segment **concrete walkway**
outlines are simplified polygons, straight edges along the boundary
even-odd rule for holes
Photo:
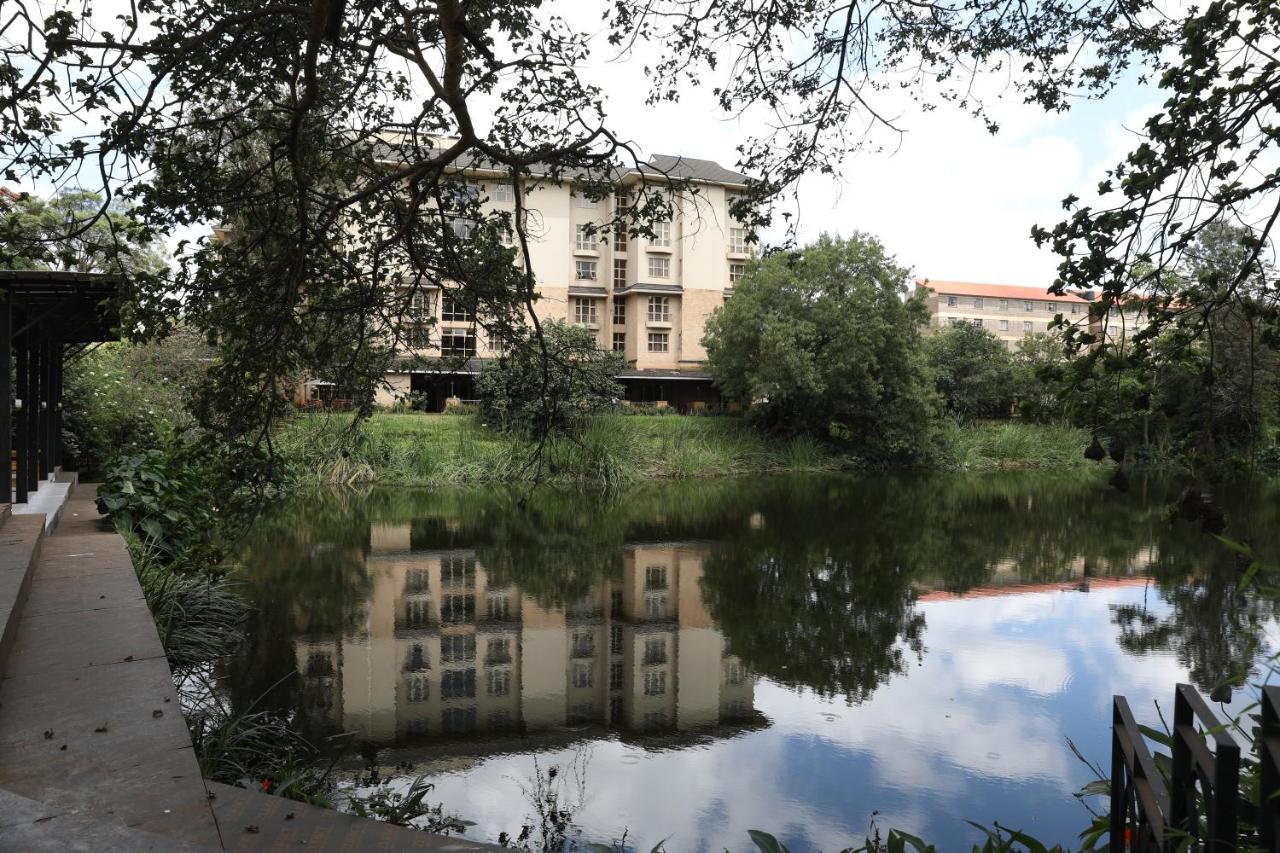
[[[45,536],[44,516],[14,516],[0,521],[0,711],[0,851],[230,851],[288,850],[483,851],[494,846],[398,828],[260,793],[202,781],[160,639],[121,537],[104,526],[94,504],[95,486],[82,483],[73,488],[52,536]]]
[[[91,485],[73,490],[55,532],[42,543],[0,684],[0,788],[40,805],[39,823],[0,819],[0,849],[26,849],[35,837],[57,836],[65,829],[99,826],[101,836],[119,842],[134,829],[142,849],[222,848],[219,833],[183,718],[158,633],[143,597],[122,538],[99,525]],[[163,839],[167,847],[148,847],[153,836]]]

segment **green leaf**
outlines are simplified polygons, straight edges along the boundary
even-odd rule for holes
[[[1170,736],[1166,733],[1144,725],[1138,725],[1139,731],[1147,738],[1165,747],[1171,747],[1172,743]]]
[[[156,540],[161,540],[165,538],[165,532],[163,527],[158,520],[152,518],[148,518],[139,523],[139,528],[152,538]]]
[[[788,849],[778,841],[775,837],[768,833],[757,830],[748,830],[749,835],[756,846],[763,853],[789,853]]]

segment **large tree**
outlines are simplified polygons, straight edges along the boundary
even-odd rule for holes
[[[48,14],[31,0],[12,0],[0,25],[0,168],[10,181],[76,182],[102,192],[102,211],[124,198],[158,234],[218,221],[234,227],[230,241],[189,246],[174,280],[142,275],[141,290],[185,296],[187,316],[219,341],[223,354],[206,419],[225,430],[265,438],[263,427],[282,407],[277,383],[303,369],[341,370],[360,382],[367,403],[395,344],[408,334],[398,320],[417,289],[430,284],[452,288],[500,331],[533,313],[535,270],[506,263],[529,255],[495,246],[509,227],[519,251],[532,236],[522,178],[580,181],[589,195],[611,192],[618,165],[637,165],[636,149],[607,122],[606,93],[583,76],[589,36],[566,23],[551,0],[315,0],[309,3],[148,0],[110,11],[73,1]],[[650,101],[674,100],[705,86],[720,109],[764,130],[743,139],[738,168],[759,178],[735,212],[757,226],[768,219],[767,200],[808,172],[835,173],[843,156],[906,125],[884,90],[906,88],[927,106],[949,101],[988,120],[973,79],[988,71],[1009,72],[1012,92],[1054,111],[1107,91],[1125,74],[1158,78],[1171,98],[1139,147],[1103,190],[1122,196],[1115,208],[1083,208],[1052,233],[1038,232],[1065,256],[1061,286],[1105,284],[1109,299],[1134,286],[1132,263],[1144,259],[1164,270],[1203,223],[1248,212],[1248,256],[1255,261],[1279,210],[1272,191],[1280,178],[1265,155],[1275,136],[1276,62],[1268,52],[1280,15],[1274,5],[1222,0],[1170,16],[1155,0],[1021,4],[752,0],[615,0],[609,7],[603,35],[622,52],[652,53]],[[516,215],[482,217],[476,198],[451,184],[453,169],[477,162],[491,167],[514,187]],[[626,224],[639,228],[668,210],[663,196],[632,206]],[[455,216],[480,221],[473,227],[455,228]]]
[[[949,411],[962,418],[1008,416],[1013,399],[1011,358],[1005,344],[985,329],[968,323],[963,323],[945,328],[930,336],[927,342],[928,359],[937,389]]]
[[[770,428],[789,433],[805,433],[853,446],[875,461],[915,461],[927,454],[929,426],[934,407],[920,331],[927,315],[922,300],[910,294],[910,271],[898,264],[874,237],[858,234],[846,240],[825,236],[800,251],[773,254],[751,267],[726,304],[708,320],[705,341],[711,372],[725,397],[751,406],[752,414]]]

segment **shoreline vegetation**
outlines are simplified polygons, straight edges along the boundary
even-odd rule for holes
[[[388,485],[470,485],[525,482],[537,479],[564,485],[623,486],[652,479],[675,479],[791,472],[875,471],[881,466],[808,437],[783,437],[763,433],[738,416],[657,416],[606,414],[593,416],[579,437],[550,437],[539,460],[536,444],[486,426],[477,414],[378,414],[352,430],[352,415],[305,414],[288,421],[275,435],[276,447],[294,486],[379,482]],[[938,430],[937,449],[931,471],[982,471],[1013,469],[1065,470],[1098,467],[1082,456],[1090,435],[1081,428],[1014,422],[960,424],[949,422]]]

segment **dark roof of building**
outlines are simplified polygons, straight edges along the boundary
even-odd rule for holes
[[[620,180],[628,176],[643,174],[648,176],[728,185],[745,186],[750,179],[745,175],[726,168],[713,161],[674,155],[656,154],[638,168],[617,166],[613,180]],[[373,143],[373,155],[376,161],[393,163],[404,162],[406,145],[381,140]],[[482,170],[505,171],[506,167],[479,157],[469,151],[459,156],[453,165],[459,170]],[[589,170],[584,167],[564,167],[563,176],[569,180],[588,176]],[[440,149],[424,145],[419,146],[421,154],[428,156]],[[598,169],[589,174],[594,178],[602,177]]]
[[[114,302],[120,282],[118,277],[104,274],[43,270],[0,270],[0,291],[5,291],[12,300],[15,311],[13,322],[14,335],[26,329],[44,338],[64,343],[85,343],[117,339],[119,319]]]
[[[617,376],[622,379],[655,379],[709,381],[712,379],[711,374],[705,370],[672,368],[651,368],[639,369],[633,368],[624,371]]]

